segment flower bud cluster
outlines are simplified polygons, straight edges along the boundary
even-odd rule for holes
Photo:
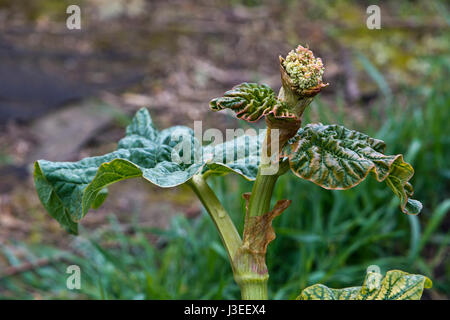
[[[322,78],[324,71],[324,67],[321,58],[315,58],[311,50],[300,45],[296,49],[291,51],[283,62],[283,66],[293,82],[300,91],[309,89],[317,86],[322,83]]]

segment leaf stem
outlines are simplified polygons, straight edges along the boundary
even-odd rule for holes
[[[274,187],[276,182],[278,178],[278,175],[262,175],[261,172],[263,169],[261,165],[258,169],[257,177],[253,186],[251,194],[249,201],[248,213],[248,217],[253,217],[262,215],[270,210],[270,203]]]
[[[194,175],[188,182],[188,184],[196,194],[208,212],[214,223],[218,231],[228,255],[234,273],[234,261],[233,259],[237,250],[241,246],[242,242],[241,238],[233,222],[213,191],[206,182],[203,176],[199,175]]]
[[[270,204],[272,195],[277,179],[287,171],[289,167],[288,161],[280,161],[279,166],[278,172],[272,175],[266,175],[262,174],[265,166],[269,166],[271,164],[261,164],[258,169],[257,177],[253,186],[249,201],[248,212],[248,216],[251,217],[260,216],[270,211]]]

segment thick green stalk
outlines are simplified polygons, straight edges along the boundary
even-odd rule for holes
[[[260,165],[255,182],[254,183],[249,201],[248,210],[248,217],[260,216],[270,211],[270,203],[273,191],[277,180],[279,176],[278,174],[270,175],[265,175],[261,174],[264,165]]]
[[[237,260],[238,267],[237,275],[235,275],[236,280],[241,287],[242,299],[247,300],[268,300],[268,283],[269,275],[265,261],[265,248],[263,252],[260,247],[255,253],[254,244],[259,242],[258,238],[261,237],[261,232],[267,232],[267,230],[258,230],[246,235],[244,230],[244,242],[240,252],[240,256]],[[270,211],[270,204],[273,191],[278,177],[283,174],[288,170],[288,162],[279,162],[279,167],[277,172],[271,175],[263,174],[271,171],[266,169],[271,165],[267,156],[262,158],[249,200],[245,230],[249,229],[254,231],[255,222],[262,216]],[[269,136],[266,136],[265,146],[269,140]]]
[[[279,167],[277,172],[271,175],[264,174],[273,170],[266,170],[274,164],[271,163],[270,154],[274,151],[270,151],[271,129],[268,129],[267,131],[265,140],[263,144],[263,152],[261,156],[261,162],[258,168],[258,172],[251,193],[248,206],[248,217],[254,217],[263,215],[269,211],[272,194],[278,177],[284,174],[289,169],[289,165],[288,161],[281,161],[278,163]]]
[[[240,287],[243,300],[268,300],[268,280],[269,276],[265,264],[265,256],[259,259],[247,248],[243,252],[239,261],[238,271],[235,278]],[[246,221],[246,226],[249,222],[249,218],[260,216],[270,211],[270,203],[272,194],[278,175],[262,175],[263,165],[258,168],[258,173],[254,184],[249,201],[247,216]],[[266,270],[263,274],[254,270]],[[253,234],[249,236],[257,236]]]
[[[233,259],[238,249],[242,243],[240,236],[235,226],[230,217],[214,193],[205,180],[201,175],[195,175],[190,179],[188,183],[201,201],[211,217],[219,233],[225,248],[228,254],[230,262],[234,271]]]
[[[201,201],[211,217],[219,233],[230,260],[235,280],[240,287],[241,291],[242,300],[268,300],[267,286],[268,274],[261,274],[251,271],[251,262],[247,265],[246,263],[242,264],[242,259],[236,258],[243,255],[236,254],[243,249],[243,243],[231,219],[212,190],[206,182],[203,176],[199,175],[194,175],[188,184],[193,190]],[[270,198],[269,203],[270,206]]]
[[[241,286],[241,292],[242,300],[268,300],[268,286],[267,288],[268,275],[267,278],[263,280],[257,279],[253,281],[248,282],[244,282]]]

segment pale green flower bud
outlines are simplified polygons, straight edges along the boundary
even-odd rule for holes
[[[328,85],[322,82],[322,77],[325,69],[321,59],[315,57],[311,50],[300,45],[296,49],[289,52],[285,59],[280,56],[280,66],[282,86],[278,98],[281,101],[286,103],[290,111],[300,118],[304,110],[311,102],[313,97],[320,92],[322,88]]]
[[[299,45],[296,50],[292,50],[286,57],[286,59],[282,62],[283,66],[290,77],[293,83],[297,86],[298,90],[306,90],[317,86],[321,84],[324,71],[324,67],[321,58],[315,58],[311,50],[300,45]]]

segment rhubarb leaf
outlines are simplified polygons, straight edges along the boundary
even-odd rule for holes
[[[54,162],[43,160],[36,161],[34,176],[35,184],[38,195],[46,210],[63,226],[71,233],[77,234],[77,224],[86,214],[90,208],[98,208],[105,200],[107,196],[106,187],[111,184],[126,179],[141,177],[150,182],[161,187],[173,187],[184,183],[196,174],[216,174],[221,175],[233,172],[238,174],[249,180],[255,179],[260,158],[259,154],[265,133],[258,135],[244,135],[219,145],[202,147],[195,137],[192,129],[186,127],[178,126],[159,131],[154,128],[148,109],[140,109],[126,130],[126,136],[118,142],[118,150],[102,156],[86,158],[77,162]]]
[[[297,176],[310,181],[326,189],[340,190],[352,188],[364,180],[372,172],[379,182],[385,181],[386,183],[400,199],[400,205],[403,212],[410,214],[420,213],[422,206],[420,202],[410,198],[413,194],[413,189],[409,181],[414,173],[412,166],[404,161],[402,155],[383,155],[385,145],[383,141],[369,137],[365,134],[337,125],[324,125],[320,124],[310,124],[300,129],[294,137],[284,147],[282,155],[289,157],[291,169]]]
[[[214,98],[210,103],[211,110],[217,111],[225,109],[230,109],[234,111],[237,117],[249,122],[256,122],[264,116],[271,114],[277,118],[296,118],[295,114],[291,112],[286,104],[280,101],[278,101],[273,90],[266,85],[253,83],[243,83],[234,87],[230,90],[224,93],[223,97]]]
[[[423,275],[411,274],[398,270],[391,270],[386,273],[384,278],[380,273],[370,272],[367,274],[362,287],[353,287],[341,289],[335,289],[329,288],[321,284],[318,284],[308,287],[302,291],[301,295],[297,297],[297,300],[420,300],[423,292],[424,288],[431,288],[432,284],[431,280]]]

